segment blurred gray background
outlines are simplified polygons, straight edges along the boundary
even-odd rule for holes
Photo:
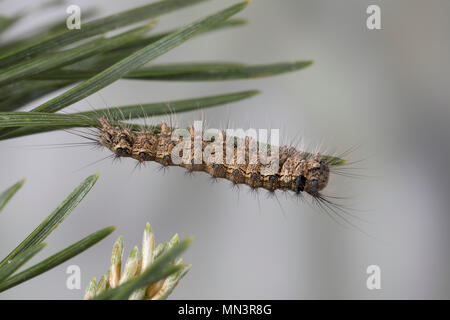
[[[212,184],[205,174],[187,176],[182,168],[172,168],[163,174],[154,163],[135,171],[135,162],[128,159],[114,164],[109,160],[84,168],[88,164],[108,155],[107,151],[91,150],[87,148],[31,148],[32,145],[77,142],[81,140],[64,132],[48,133],[1,142],[0,165],[0,190],[25,177],[27,182],[0,215],[0,255],[4,256],[29,233],[88,175],[99,171],[101,176],[94,188],[70,216],[48,239],[49,245],[33,262],[61,249],[94,231],[109,225],[119,226],[117,231],[94,247],[51,271],[0,295],[0,299],[79,299],[92,276],[99,277],[107,270],[113,243],[120,234],[125,238],[125,255],[140,242],[145,222],[150,221],[158,241],[166,241],[177,231],[181,238],[194,235],[196,240],[182,258],[194,266],[171,297],[179,299],[236,299],[385,298],[450,298],[449,203],[450,177],[449,122],[450,26],[448,1],[399,0],[395,1],[363,0],[255,0],[238,16],[250,19],[250,26],[221,31],[197,37],[153,62],[210,61],[217,60],[256,63],[314,59],[316,65],[298,72],[265,79],[211,83],[153,82],[121,80],[66,110],[71,111],[105,107],[104,100],[110,106],[171,100],[250,89],[262,89],[262,94],[226,107],[206,110],[205,115],[210,127],[223,127],[229,118],[236,127],[279,128],[287,141],[302,136],[312,147],[321,144],[327,149],[341,151],[358,144],[362,147],[350,155],[350,160],[365,160],[357,165],[365,170],[355,172],[368,176],[355,179],[333,176],[327,194],[348,197],[343,203],[357,209],[349,219],[366,233],[348,225],[339,224],[316,207],[280,195],[279,203],[262,192],[257,197],[244,188],[234,191],[226,181]],[[162,17],[157,31],[185,24],[236,2],[215,0]],[[83,9],[97,7],[101,16],[146,4],[150,1],[73,1],[69,4],[77,4]],[[47,10],[44,16],[35,14],[5,36],[10,38],[65,15],[65,6]],[[371,4],[380,5],[382,15],[382,30],[371,31],[366,28],[366,8]],[[68,290],[66,268],[73,264],[80,266],[82,273],[82,290]],[[381,267],[381,290],[368,290],[366,268],[374,264]],[[0,5],[2,14],[10,14],[38,2],[5,0]],[[201,118],[201,111],[178,116],[179,123],[186,125]],[[48,100],[50,96],[34,103],[26,109]]]

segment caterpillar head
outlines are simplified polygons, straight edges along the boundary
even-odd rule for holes
[[[322,159],[320,155],[316,155],[306,159],[304,165],[303,175],[305,179],[304,184],[304,191],[314,196],[318,194],[318,192],[325,188],[327,185],[329,177],[329,167],[325,160]]]
[[[297,193],[303,192],[304,191],[313,196],[318,195],[319,191],[325,188],[328,182],[329,172],[329,168],[326,162],[322,159],[320,155],[312,155],[300,152],[293,152],[288,155],[283,164],[280,173],[281,186]]]

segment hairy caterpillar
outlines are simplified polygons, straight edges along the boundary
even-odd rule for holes
[[[265,144],[255,140],[252,136],[239,137],[228,135],[228,131],[218,130],[221,141],[214,136],[204,139],[205,130],[196,131],[193,125],[185,130],[187,134],[181,137],[173,134],[180,128],[173,128],[165,123],[149,126],[122,122],[127,119],[123,113],[101,112],[95,111],[95,115],[87,114],[79,114],[86,124],[79,127],[89,127],[88,131],[79,131],[71,129],[65,131],[89,140],[89,143],[74,143],[72,146],[93,145],[106,148],[112,153],[107,158],[131,158],[137,161],[136,165],[152,162],[158,163],[164,168],[171,166],[180,166],[191,172],[203,171],[215,179],[221,178],[231,181],[235,186],[246,185],[253,190],[268,190],[270,194],[274,195],[283,211],[275,191],[280,191],[297,196],[308,194],[313,204],[339,224],[349,225],[365,233],[361,228],[352,222],[352,218],[362,219],[350,212],[355,210],[339,203],[343,198],[323,194],[332,174],[350,177],[362,177],[351,170],[358,169],[351,166],[361,161],[348,162],[343,159],[356,150],[356,146],[336,155],[307,152],[288,145],[272,148],[273,144]],[[261,157],[255,163],[251,156],[255,150],[265,145],[267,153],[257,154]],[[187,142],[188,149],[175,149]],[[274,169],[272,165],[274,159],[277,164]],[[233,144],[228,145],[228,136]],[[227,156],[236,161],[229,162]],[[175,158],[181,158],[182,162],[177,162]],[[239,150],[239,143],[244,146]],[[197,153],[202,155],[199,160]],[[147,117],[144,111],[143,118]],[[205,152],[213,146],[208,153]]]
[[[178,165],[192,171],[203,171],[216,178],[224,178],[236,184],[245,184],[253,188],[262,188],[272,191],[278,190],[291,191],[296,193],[305,192],[316,198],[320,198],[320,191],[324,189],[328,183],[331,166],[335,158],[299,151],[293,147],[285,146],[280,147],[277,153],[270,149],[265,158],[255,163],[251,161],[251,152],[255,145],[253,139],[246,136],[244,146],[244,152],[238,154],[238,148],[233,144],[231,151],[232,160],[242,160],[230,163],[225,160],[226,155],[230,156],[230,149],[225,143],[225,139],[216,145],[206,158],[196,161],[195,153],[204,153],[216,141],[202,141],[199,145],[195,145],[196,134],[193,125],[189,129],[190,154],[181,154],[182,158],[190,160],[179,163],[173,162],[173,150],[181,142],[181,138],[172,139],[173,130],[165,123],[161,123],[159,133],[148,129],[134,130],[130,128],[112,125],[109,121],[102,117],[99,121],[98,143],[102,146],[108,148],[116,157],[130,157],[140,162],[149,161],[154,161],[166,166]],[[277,156],[278,163],[276,171],[270,171],[271,160]],[[222,131],[221,135],[225,137],[227,132]],[[216,155],[220,153],[218,162]],[[216,161],[212,161],[212,157],[216,158]]]

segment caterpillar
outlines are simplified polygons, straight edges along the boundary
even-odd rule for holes
[[[352,166],[362,160],[350,162],[343,159],[360,147],[355,146],[339,154],[333,155],[308,152],[289,145],[280,146],[261,142],[251,135],[240,136],[231,134],[224,130],[216,130],[218,134],[206,135],[207,130],[196,130],[195,125],[182,130],[182,134],[177,133],[180,129],[163,122],[158,125],[142,125],[125,122],[126,116],[120,112],[116,113],[95,111],[95,115],[87,114],[79,114],[86,123],[82,126],[88,131],[77,131],[72,128],[65,131],[91,141],[86,143],[72,143],[74,147],[92,145],[105,148],[110,151],[110,155],[93,163],[109,158],[117,159],[128,158],[136,160],[136,166],[151,162],[159,163],[163,169],[172,166],[180,166],[191,172],[203,171],[215,179],[225,179],[231,181],[234,186],[247,185],[254,191],[264,189],[276,198],[281,210],[284,211],[275,191],[280,191],[303,199],[302,194],[309,194],[312,203],[341,226],[349,226],[367,235],[367,233],[351,220],[355,219],[365,222],[360,216],[352,213],[355,209],[342,204],[341,201],[349,198],[326,195],[322,191],[327,187],[332,173],[346,177],[365,177],[352,171],[359,168]],[[257,153],[259,158],[255,161],[255,150],[267,152]],[[143,112],[144,119],[148,116]]]
[[[98,119],[98,143],[112,152],[115,157],[127,157],[135,159],[140,163],[148,161],[154,161],[165,166],[181,166],[190,171],[203,171],[215,178],[227,179],[235,184],[244,184],[254,189],[261,188],[271,191],[281,190],[293,192],[297,194],[304,192],[316,198],[321,198],[320,192],[328,185],[330,170],[336,158],[297,150],[293,147],[287,146],[281,146],[276,152],[274,148],[268,148],[267,153],[255,162],[252,156],[260,145],[251,137],[246,137],[242,143],[244,147],[240,153],[237,147],[239,143],[233,136],[231,148],[225,142],[227,134],[223,129],[219,134],[223,137],[220,141],[213,138],[196,143],[199,137],[195,130],[194,126],[189,127],[189,135],[187,139],[183,137],[173,138],[174,130],[165,123],[160,123],[158,131],[148,129],[136,130],[123,126],[114,125],[104,117]],[[184,160],[180,163],[174,160],[174,154]],[[184,148],[178,151],[174,148],[184,143]],[[277,162],[275,170],[271,170],[273,162]],[[196,159],[198,154],[204,155],[201,159]]]

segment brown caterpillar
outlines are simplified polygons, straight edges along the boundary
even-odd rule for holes
[[[180,164],[174,163],[171,155],[174,147],[181,142],[181,137],[177,140],[172,139],[172,129],[165,123],[161,123],[160,130],[157,134],[151,130],[136,130],[112,125],[103,116],[99,121],[99,143],[110,150],[118,157],[130,157],[140,162],[149,161],[154,161],[165,166],[178,165],[192,171],[203,171],[216,178],[224,178],[236,184],[245,184],[253,188],[262,188],[272,191],[278,190],[291,191],[298,193],[305,192],[316,198],[322,199],[319,192],[327,186],[332,162],[326,157],[297,150],[293,147],[283,146],[279,148],[278,157],[278,170],[269,174],[265,173],[276,154],[270,150],[265,157],[256,163],[250,161],[251,152],[254,145],[252,138],[246,137],[244,153],[238,154],[237,147],[231,150],[233,160],[242,160],[229,164],[225,159],[228,149],[224,142],[213,148],[209,145],[215,141],[202,141],[200,145],[193,144],[196,138],[194,128],[189,127],[191,147],[190,145],[191,154],[179,154],[185,159],[191,160]],[[210,155],[203,158],[200,163],[195,161],[195,154],[201,152],[202,155],[207,148],[211,149]],[[218,157],[225,161],[216,162],[212,161],[218,151],[222,151],[222,155]],[[225,130],[221,135],[226,136]]]

